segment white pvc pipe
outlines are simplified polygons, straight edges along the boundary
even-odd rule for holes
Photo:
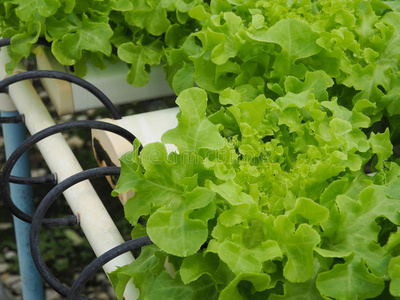
[[[125,242],[101,201],[89,181],[86,181],[73,186],[63,193],[74,214],[80,216],[80,225],[96,255],[98,256],[110,249]],[[9,94],[20,114],[24,114],[25,118],[25,123],[30,133],[33,134],[39,131],[55,124],[48,111],[33,87],[30,81],[23,81],[9,86]],[[58,179],[60,182],[70,176],[82,171],[82,168],[63,137],[61,133],[49,137],[38,143],[38,147],[51,171],[57,174]],[[130,252],[118,257],[106,264],[103,269],[108,273],[116,269],[116,266],[122,266],[131,263],[134,259]],[[139,292],[132,284],[127,287],[124,295],[125,299],[138,299]],[[9,59],[6,51],[0,51],[0,77],[4,79],[4,65]]]

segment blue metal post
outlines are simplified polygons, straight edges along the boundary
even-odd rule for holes
[[[43,300],[43,285],[40,275],[35,266],[32,258],[29,244],[30,224],[14,217],[14,224],[17,247],[20,272],[22,284],[22,295],[24,300]],[[24,124],[2,124],[6,157],[8,158],[12,153],[26,138],[26,130]],[[28,214],[32,214],[34,210],[33,201],[33,192],[31,186],[25,185],[10,184],[10,192],[13,200],[17,207]],[[28,154],[24,154],[18,161],[13,170],[12,175],[16,176],[29,177],[30,173]],[[1,115],[5,117],[16,116],[19,112],[6,112],[2,111]]]

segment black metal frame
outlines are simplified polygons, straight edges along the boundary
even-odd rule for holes
[[[128,241],[104,253],[91,262],[82,272],[69,289],[56,279],[50,271],[44,261],[40,249],[39,238],[41,226],[74,226],[79,224],[79,216],[74,215],[61,218],[44,218],[47,211],[57,198],[68,188],[84,180],[110,175],[119,176],[120,172],[120,167],[103,167],[86,170],[73,175],[57,184],[57,178],[55,174],[50,174],[40,177],[28,178],[11,176],[12,169],[20,157],[32,146],[43,139],[57,133],[75,129],[98,129],[112,132],[121,136],[131,143],[136,139],[134,135],[122,127],[105,122],[85,120],[87,121],[74,121],[55,125],[38,132],[25,140],[8,158],[0,175],[0,184],[1,198],[14,216],[26,222],[31,223],[30,240],[30,245],[33,259],[38,270],[44,280],[56,291],[68,300],[81,299],[92,299],[78,294],[92,275],[105,264],[123,253],[141,248],[152,243],[148,236],[143,237]],[[84,88],[98,98],[104,105],[115,119],[120,119],[121,116],[114,105],[108,97],[96,87],[83,79],[67,73],[43,70],[36,70],[13,75],[0,81],[0,93],[8,93],[8,86],[19,81],[36,78],[54,78],[68,81]],[[29,215],[22,211],[15,205],[10,196],[9,182],[20,184],[34,184],[51,183],[56,184],[39,204],[33,215]],[[24,116],[16,118],[0,118],[0,123],[24,123]],[[11,38],[0,39],[0,48],[11,44]],[[37,45],[51,46],[46,40],[39,39]],[[140,144],[139,152],[143,148]]]

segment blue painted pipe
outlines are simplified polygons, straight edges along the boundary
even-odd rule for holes
[[[22,286],[22,295],[24,300],[43,300],[44,298],[42,279],[34,263],[31,255],[29,238],[30,232],[30,224],[14,217],[14,224],[20,271]],[[3,133],[6,156],[7,159],[12,153],[26,138],[26,130],[24,124],[2,124]],[[31,186],[25,185],[10,184],[10,192],[13,200],[17,207],[28,214],[32,214],[34,210],[33,199],[33,192]],[[30,173],[29,160],[26,152],[18,161],[11,174],[15,176],[29,177]],[[2,111],[1,116],[6,117],[19,116],[18,112],[6,112]]]

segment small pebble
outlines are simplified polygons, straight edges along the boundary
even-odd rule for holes
[[[108,282],[108,280],[107,276],[103,273],[99,273],[95,275],[96,279],[96,282]]]
[[[4,273],[9,269],[9,265],[6,263],[0,263],[0,273]]]
[[[67,142],[70,147],[74,147],[79,148],[83,146],[84,144],[84,140],[77,136],[72,136],[74,137],[68,138]]]
[[[73,119],[73,115],[71,114],[67,114],[69,115],[64,115],[59,118],[63,121],[71,121]]]
[[[13,224],[11,223],[0,223],[0,231],[3,230],[7,230],[13,227]]]
[[[45,175],[49,173],[48,172],[45,168],[38,168],[40,169],[31,170],[31,176],[34,177],[40,177]]]
[[[76,120],[82,120],[80,121],[84,120],[88,120],[88,116],[86,115],[80,115],[76,117]]]
[[[14,294],[21,295],[22,293],[22,281],[21,283],[20,279],[19,277],[17,282],[16,280],[13,284],[10,285],[11,289],[12,290]]]
[[[15,251],[7,251],[4,255],[4,256],[6,260],[10,260],[17,256],[17,252]]]
[[[11,275],[7,276],[4,280],[3,278],[3,281],[6,286],[10,286],[10,287],[14,285],[16,283],[21,280],[20,276],[18,275]]]
[[[89,294],[89,297],[94,299],[101,300],[108,300],[111,298],[104,292],[97,292]]]
[[[64,298],[55,291],[49,288],[45,290],[45,299],[48,300],[59,300]]]
[[[46,98],[48,97],[48,94],[46,90],[41,90],[38,94],[40,98],[43,98],[41,99]]]

